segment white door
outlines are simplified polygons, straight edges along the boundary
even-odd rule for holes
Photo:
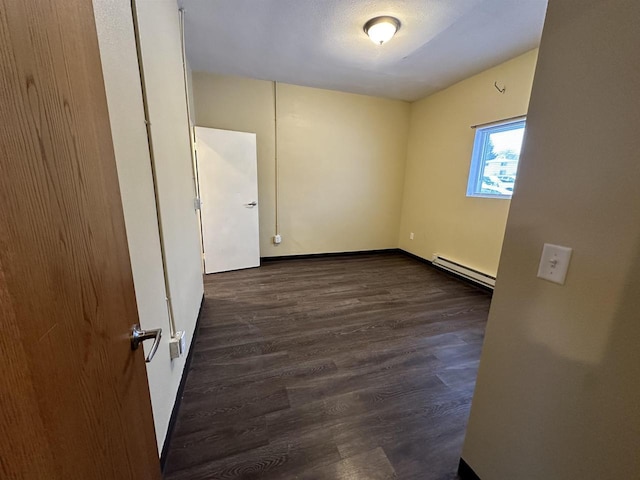
[[[258,207],[256,134],[200,127],[195,127],[199,190],[202,203],[201,210],[205,273],[212,273],[260,266],[259,240],[259,224]]]

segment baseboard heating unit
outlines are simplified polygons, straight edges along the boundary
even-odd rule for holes
[[[487,274],[478,271],[443,257],[435,255],[431,263],[436,267],[450,272],[465,278],[471,281],[491,289],[495,288],[495,282],[496,278]]]

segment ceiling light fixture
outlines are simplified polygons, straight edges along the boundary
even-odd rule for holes
[[[397,18],[389,16],[380,16],[371,19],[364,24],[363,30],[375,44],[380,45],[390,40],[400,28],[401,24]]]

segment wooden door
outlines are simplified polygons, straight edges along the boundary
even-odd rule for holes
[[[195,127],[199,190],[202,202],[201,215],[205,273],[212,273],[260,266],[257,167],[256,134],[201,127]]]
[[[0,379],[0,479],[160,479],[160,473],[142,348],[131,352],[129,338],[137,313],[92,7],[88,0],[0,0],[0,346],[3,363]]]

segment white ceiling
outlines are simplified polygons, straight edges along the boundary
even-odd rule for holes
[[[548,0],[183,0],[179,3],[185,10],[187,57],[193,70],[241,76],[412,101],[431,93],[538,46]],[[382,46],[374,45],[361,29],[367,20],[378,15],[391,15],[400,19],[402,26],[394,38]]]

